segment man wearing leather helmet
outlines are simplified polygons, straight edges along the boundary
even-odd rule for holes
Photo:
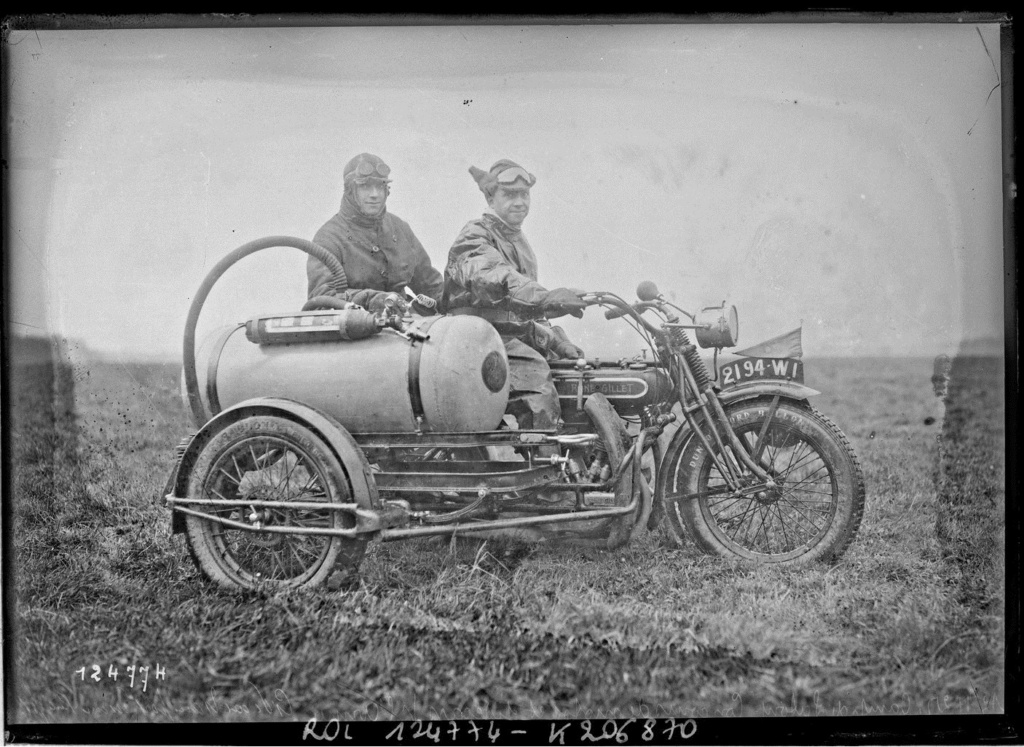
[[[470,172],[487,199],[488,208],[481,217],[466,224],[451,247],[444,277],[444,304],[451,314],[472,314],[490,321],[502,336],[509,357],[511,385],[508,412],[516,416],[520,428],[553,429],[559,423],[560,407],[547,359],[583,358],[583,351],[570,342],[562,329],[549,324],[545,318],[569,314],[582,318],[584,305],[576,291],[565,288],[547,289],[538,283],[537,260],[521,228],[530,208],[530,190],[537,179],[513,161],[501,159],[486,172],[471,166]]]
[[[433,314],[442,295],[443,279],[407,223],[386,210],[390,169],[378,156],[362,152],[344,166],[344,195],[339,212],[323,225],[315,235],[313,242],[327,249],[340,260],[347,277],[348,289],[339,295],[331,282],[331,273],[323,263],[311,255],[307,261],[308,299],[329,298],[355,303],[372,311],[381,310],[387,301],[404,308],[403,290],[408,285],[417,296],[411,308],[421,315]]]

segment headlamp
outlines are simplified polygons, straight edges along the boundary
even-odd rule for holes
[[[719,348],[734,347],[738,340],[738,314],[735,306],[726,304],[723,300],[722,306],[704,307],[697,316],[695,322],[698,326],[695,330],[698,345],[703,348]]]

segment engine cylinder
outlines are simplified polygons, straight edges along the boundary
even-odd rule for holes
[[[367,339],[283,344],[256,344],[247,339],[245,324],[222,328],[205,338],[196,351],[196,368],[205,419],[230,406],[255,397],[281,397],[301,402],[331,415],[352,433],[429,431],[444,432],[495,430],[506,408],[510,381],[507,355],[499,334],[488,322],[474,316],[426,317],[416,327],[428,339],[412,341],[388,328]]]
[[[667,371],[658,365],[635,362],[626,367],[611,363],[600,364],[597,368],[588,367],[582,370],[556,363],[552,367],[552,375],[559,397],[563,420],[577,420],[582,413],[583,402],[593,393],[599,392],[605,396],[620,416],[635,416],[640,414],[646,406],[664,401],[672,395],[672,381]]]

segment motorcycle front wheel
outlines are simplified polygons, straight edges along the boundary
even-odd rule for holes
[[[864,505],[864,484],[859,462],[844,434],[827,418],[811,408],[784,401],[772,413],[769,400],[738,403],[727,410],[729,420],[741,442],[776,483],[774,488],[754,489],[758,482],[752,474],[740,475],[740,480],[750,489],[739,495],[729,488],[717,462],[698,437],[693,437],[666,459],[666,480],[661,494],[670,530],[679,540],[685,531],[704,552],[756,563],[799,565],[838,559],[850,544],[861,522]]]

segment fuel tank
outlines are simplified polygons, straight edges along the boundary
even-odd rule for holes
[[[496,430],[507,405],[509,388],[508,361],[502,340],[492,325],[475,316],[427,317],[416,322],[414,331],[427,339],[410,339],[389,328],[364,339],[261,344],[247,339],[245,323],[220,329],[203,339],[196,352],[196,370],[205,419],[227,407],[254,397],[281,397],[301,402],[333,416],[352,433],[433,431],[442,432]],[[317,311],[293,314],[296,326],[316,319]],[[250,333],[256,325],[249,321]]]
[[[551,364],[554,383],[559,396],[563,420],[570,422],[579,419],[583,405],[589,395],[596,392],[604,394],[620,416],[638,416],[645,406],[663,401],[672,395],[672,380],[663,367],[648,363],[632,361],[626,364],[612,363],[601,363],[597,366],[589,365],[583,369],[576,368],[570,363],[557,361]]]

